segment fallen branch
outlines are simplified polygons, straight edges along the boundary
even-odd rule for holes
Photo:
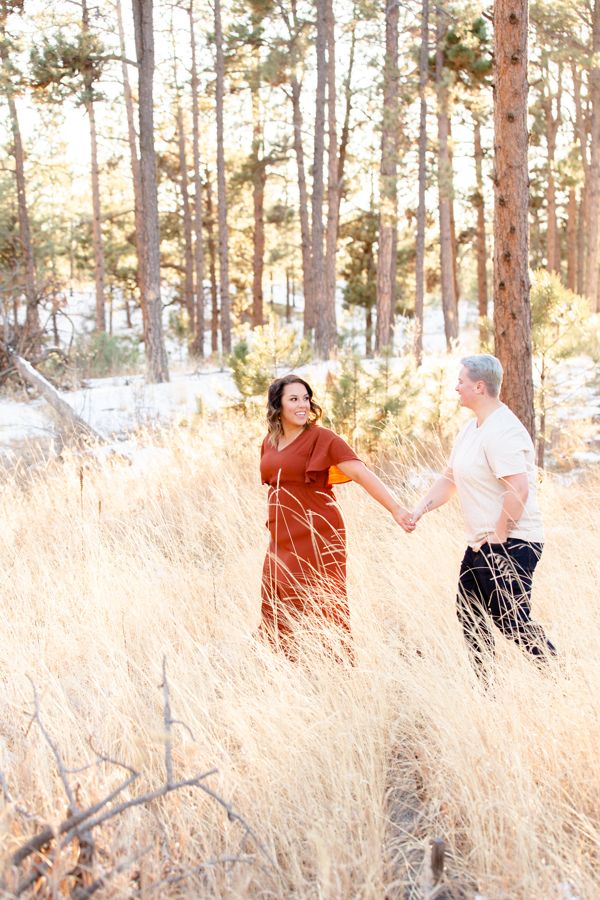
[[[58,747],[45,726],[41,714],[37,690],[33,682],[34,710],[32,721],[36,722],[55,759],[68,802],[68,816],[57,826],[44,825],[39,832],[28,840],[11,855],[10,866],[16,870],[33,854],[45,849],[42,860],[34,862],[31,869],[17,885],[12,896],[18,897],[41,878],[49,878],[52,874],[54,863],[64,849],[76,839],[79,844],[79,858],[76,867],[70,874],[76,883],[70,895],[76,900],[87,900],[112,877],[131,865],[136,856],[120,864],[109,872],[96,877],[89,885],[84,887],[82,881],[84,873],[93,874],[95,845],[92,831],[128,810],[138,806],[148,806],[156,799],[186,787],[198,787],[225,809],[230,822],[239,822],[245,830],[240,850],[237,856],[224,857],[201,863],[179,874],[150,886],[151,890],[183,880],[204,869],[227,863],[244,863],[256,867],[270,876],[268,869],[255,860],[243,855],[247,839],[251,838],[277,875],[287,884],[287,880],[263,843],[243,817],[227,801],[202,782],[219,770],[214,769],[186,779],[174,781],[171,745],[171,729],[174,724],[182,725],[194,737],[187,724],[172,717],[165,656],[162,665],[164,702],[166,783],[154,790],[112,806],[113,801],[139,777],[139,773],[130,767],[105,755],[100,756],[93,762],[74,769],[67,769]],[[132,774],[105,797],[85,810],[79,809],[69,777],[101,763],[105,763],[127,769]],[[34,818],[25,808],[16,805],[10,795],[4,776],[0,771],[0,784],[5,797],[17,812],[30,819]],[[9,897],[5,877],[0,883],[0,893]]]
[[[77,414],[43,375],[35,370],[33,366],[22,357],[12,351],[8,351],[11,361],[23,379],[39,392],[43,397],[57,412],[61,418],[69,424],[73,432],[87,439],[91,439],[102,444],[109,444],[108,440]]]

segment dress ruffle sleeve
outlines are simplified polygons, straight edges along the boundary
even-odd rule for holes
[[[361,461],[349,445],[340,437],[328,429],[318,426],[318,437],[307,463],[305,474],[305,483],[316,482],[318,473],[328,470],[327,485],[346,483],[352,481],[337,468],[337,464],[352,460]]]

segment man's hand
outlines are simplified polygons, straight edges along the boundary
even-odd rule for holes
[[[418,522],[423,515],[431,505],[431,502],[424,504],[420,503],[413,511],[410,516],[410,520],[415,528]]]
[[[401,506],[398,506],[393,510],[392,514],[395,520],[405,532],[410,533],[417,527],[411,522],[411,514],[409,510]]]

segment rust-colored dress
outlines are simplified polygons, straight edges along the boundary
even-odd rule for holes
[[[262,588],[262,619],[259,632],[293,659],[300,632],[314,630],[320,619],[337,630],[341,643],[349,646],[350,636],[349,613],[346,589],[346,538],[344,522],[331,485],[350,481],[336,467],[339,463],[359,459],[345,441],[326,428],[312,425],[280,451],[273,447],[268,436],[263,441],[260,467],[262,482],[269,485],[269,512],[268,523],[271,539],[263,567]]]

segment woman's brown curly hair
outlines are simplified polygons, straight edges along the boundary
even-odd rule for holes
[[[299,383],[305,387],[310,399],[310,409],[304,429],[306,429],[320,420],[322,415],[322,407],[314,400],[312,389],[308,383],[297,375],[290,374],[273,381],[268,390],[266,420],[268,435],[273,446],[277,447],[279,439],[283,434],[283,429],[280,417],[283,392],[285,385]]]

